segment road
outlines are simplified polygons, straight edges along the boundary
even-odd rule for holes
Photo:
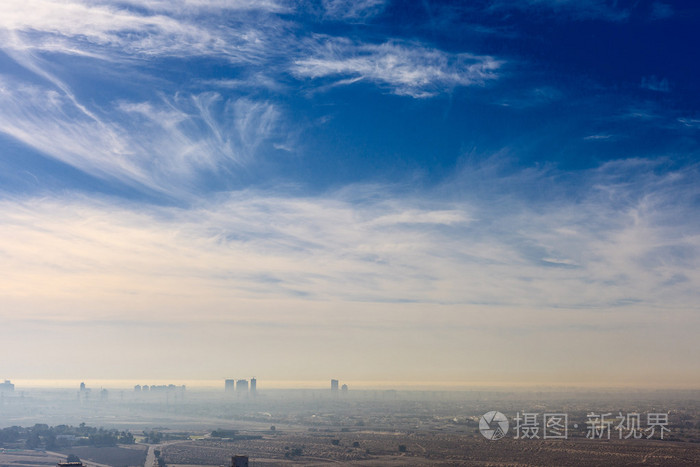
[[[156,447],[159,447],[159,445],[149,445],[144,467],[152,467],[156,465],[156,461],[155,452]]]

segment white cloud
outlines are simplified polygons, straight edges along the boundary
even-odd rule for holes
[[[365,19],[382,12],[386,6],[387,0],[323,0],[323,5],[325,12],[325,16],[332,19],[357,20]]]
[[[638,378],[633,369],[645,362],[662,366],[668,350],[678,350],[678,370],[664,375],[685,384],[697,363],[692,352],[700,326],[697,303],[700,286],[700,230],[694,206],[700,186],[695,168],[659,176],[649,160],[618,161],[581,174],[579,194],[567,197],[554,190],[537,204],[520,191],[534,182],[551,191],[548,173],[517,175],[479,185],[482,172],[469,170],[434,198],[428,193],[413,198],[384,186],[356,186],[317,197],[261,191],[235,191],[203,204],[177,208],[152,206],[66,195],[52,198],[6,198],[0,202],[0,317],[14,332],[0,328],[4,342],[16,343],[18,333],[48,343],[60,327],[110,351],[124,348],[133,359],[123,377],[164,371],[192,378],[214,378],[227,366],[225,335],[239,334],[255,354],[249,372],[261,367],[270,375],[306,378],[334,370],[366,378],[372,371],[393,379],[415,379],[415,372],[470,380],[475,372],[499,378],[509,371],[540,371],[557,381],[579,381],[587,367],[593,377]],[[156,327],[157,352],[177,356],[177,368],[158,363],[158,368],[137,358],[141,343]],[[496,338],[504,344],[464,372],[451,371]],[[97,371],[102,364],[76,352],[71,362],[82,362],[81,371]],[[177,125],[178,115],[161,114],[165,120]],[[298,361],[314,362],[313,369],[299,367]],[[575,364],[575,371],[561,373],[560,367]],[[36,375],[18,366],[16,374]],[[444,202],[446,189],[456,201]],[[567,348],[565,356],[550,349]],[[183,340],[193,344],[183,351]],[[497,364],[500,373],[488,373]]]
[[[594,135],[589,135],[584,137],[583,139],[585,140],[594,141],[609,140],[613,138],[613,135],[607,134],[592,134]]]
[[[211,13],[211,4],[203,2],[178,2],[166,4],[161,2],[146,3],[140,6],[151,8],[150,12],[126,7],[125,2],[91,2],[76,0],[66,2],[47,0],[7,0],[0,3],[0,32],[4,31],[2,48],[21,51],[34,50],[72,54],[98,56],[102,58],[116,59],[124,55],[161,55],[178,56],[211,55],[221,56],[234,61],[253,61],[258,60],[266,42],[264,27],[258,27],[238,21],[231,21],[229,26],[192,22],[186,17],[180,17],[175,14],[184,8],[200,8]],[[218,2],[212,7],[222,9],[239,7],[246,9],[249,2],[233,2],[226,6]],[[268,1],[268,9],[275,10]]]
[[[266,100],[224,99],[216,92],[173,92],[173,96],[151,88],[155,97],[147,102],[128,100],[115,96],[111,102],[97,104],[82,92],[79,97],[73,89],[75,81],[48,52],[61,53],[118,62],[124,81],[144,76],[134,64],[133,57],[212,55],[224,60],[256,62],[276,52],[268,48],[266,33],[277,29],[272,17],[261,26],[247,20],[248,10],[263,10],[262,14],[280,11],[276,3],[178,1],[170,3],[155,1],[147,3],[95,1],[10,0],[0,3],[0,46],[15,62],[36,75],[28,80],[0,75],[0,131],[49,156],[94,176],[178,197],[187,196],[199,176],[232,169],[250,161],[266,141],[289,148],[289,137],[277,138],[281,114],[278,108]],[[168,79],[167,74],[134,83],[131,90],[144,89]],[[250,85],[274,86],[269,79],[263,83],[258,72],[244,81]],[[233,9],[234,13],[229,21],[220,21],[218,17]],[[207,86],[206,82],[198,82],[197,87]]]
[[[259,10],[269,12],[283,12],[288,11],[289,7],[283,2],[272,0],[117,0],[112,3],[123,5],[128,5],[153,11],[175,13],[179,14],[206,11],[220,11],[233,10],[231,11]],[[106,4],[106,0],[102,1]]]
[[[211,306],[197,319],[217,319],[233,303],[265,302],[388,303],[404,302],[550,310],[586,308],[610,311],[632,301],[645,309],[694,310],[700,283],[700,227],[689,214],[698,189],[689,190],[698,176],[692,171],[659,176],[648,171],[649,161],[625,161],[588,172],[584,196],[576,201],[559,200],[553,192],[551,200],[534,206],[519,199],[518,178],[491,187],[498,204],[483,190],[478,199],[439,203],[393,194],[389,187],[354,187],[319,198],[250,191],[234,192],[206,205],[183,208],[138,208],[121,203],[65,199],[4,200],[0,212],[0,255],[4,257],[3,300],[25,299],[34,302],[40,314],[58,299],[73,302],[76,315],[94,311],[93,301],[119,299],[119,308],[159,310],[161,300],[181,310],[183,320],[202,300]],[[253,319],[257,317],[241,310],[238,318]],[[634,181],[624,179],[631,170],[639,174]],[[269,319],[286,320],[273,311]],[[113,311],[105,304],[106,317]],[[538,176],[546,187],[546,175]]]
[[[684,128],[699,129],[700,129],[700,119],[686,118],[678,118],[677,120]]]
[[[46,87],[25,85],[0,76],[0,131],[49,156],[99,178],[119,181],[138,188],[154,190],[177,197],[188,196],[190,185],[202,173],[213,173],[221,168],[240,166],[253,158],[264,141],[276,141],[281,115],[273,104],[242,99],[232,101],[223,99],[216,92],[188,96],[183,94],[148,102],[117,102],[114,109],[88,110],[76,101],[72,94]]]
[[[120,128],[106,124],[89,113],[85,112],[63,93],[52,89],[21,84],[0,77],[0,131],[50,156],[100,177],[112,177],[123,180],[128,179],[146,182],[145,174],[138,168],[132,150],[125,142],[125,136]]]
[[[276,92],[281,92],[287,89],[285,85],[274,79],[274,78],[261,73],[254,73],[254,74],[247,76],[243,79],[213,79],[198,81],[201,85],[218,89],[232,89],[248,91],[253,90],[264,89]]]
[[[346,39],[328,38],[320,38],[318,42],[311,45],[308,58],[296,60],[292,72],[298,76],[311,78],[338,77],[342,79],[361,78],[389,87],[394,93],[419,98],[430,97],[456,87],[480,85],[496,78],[501,62],[489,56],[479,56],[468,54],[452,54],[414,44],[387,42],[383,44],[358,44]]]

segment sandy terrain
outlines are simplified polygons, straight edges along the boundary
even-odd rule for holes
[[[173,444],[164,448],[164,457],[168,465],[225,465],[233,454],[248,455],[252,465],[261,466],[286,464],[307,465],[329,465],[336,464],[374,466],[423,465],[485,465],[504,464],[525,466],[544,465],[685,465],[700,465],[700,444],[657,440],[594,440],[580,439],[558,440],[522,440],[506,439],[489,441],[477,435],[467,434],[405,433],[377,433],[363,431],[336,433],[305,433],[301,432],[281,433],[258,440],[227,441],[217,440],[203,440]],[[406,445],[406,452],[400,452],[398,445]]]

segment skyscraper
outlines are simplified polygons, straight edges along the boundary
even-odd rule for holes
[[[225,382],[225,392],[233,392],[235,387],[235,380],[233,379],[226,379]]]
[[[251,395],[255,395],[256,391],[256,385],[257,381],[256,378],[251,378],[250,383],[250,391]]]
[[[243,379],[236,381],[236,392],[239,393],[247,393],[248,391],[248,381],[244,379]]]
[[[338,391],[339,383],[337,379],[331,379],[331,390],[334,391]]]
[[[0,383],[0,391],[5,391],[10,392],[14,391],[15,386],[14,385],[10,380],[5,380],[4,383]]]

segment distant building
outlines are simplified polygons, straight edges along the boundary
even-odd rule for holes
[[[141,389],[141,385],[138,385],[138,384],[134,386],[134,391],[137,392],[141,392],[142,388]]]
[[[141,390],[146,392],[150,391],[150,387],[147,385],[143,385]]]
[[[248,467],[249,465],[249,460],[248,456],[243,456],[237,455],[232,457],[231,466],[232,467]]]
[[[331,379],[331,390],[334,391],[338,391],[339,385],[339,383],[337,379]]]
[[[109,394],[107,389],[102,389],[100,393],[100,397],[102,401],[106,401],[108,400],[108,396]]]
[[[86,387],[85,383],[81,382],[79,387],[79,391],[77,395],[78,400],[82,400],[87,401],[90,397],[91,389]]]
[[[341,388],[341,391],[345,393],[347,393],[348,389],[348,388],[347,384],[343,384]]]
[[[2,383],[0,383],[0,392],[13,392],[15,387],[13,383],[12,384],[10,380],[6,380]]]
[[[248,391],[248,381],[244,379],[243,379],[236,381],[236,392],[239,393],[247,393]]]
[[[250,391],[251,395],[255,395],[256,393],[256,388],[257,382],[256,378],[251,378],[250,383]]]
[[[235,380],[233,379],[226,379],[225,382],[225,392],[233,392],[235,389]]]

